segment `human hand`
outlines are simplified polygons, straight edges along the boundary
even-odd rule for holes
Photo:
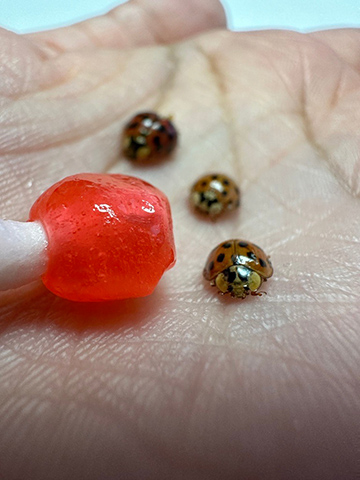
[[[321,32],[309,35],[277,31],[238,33],[210,29],[225,26],[223,12],[215,0],[159,1],[153,2],[131,1],[110,15],[58,31],[20,37],[1,30],[0,201],[2,218],[26,220],[31,204],[43,190],[64,176],[83,171],[103,171],[136,175],[165,191],[172,205],[178,254],[177,267],[166,273],[153,296],[127,301],[90,305],[68,302],[53,296],[40,283],[0,295],[1,332],[0,385],[0,478],[13,479],[222,479],[356,479],[359,443],[359,281],[360,106],[359,59],[360,33],[356,30]],[[218,243],[234,236],[258,243],[272,258],[275,274],[265,285],[268,296],[240,301],[220,296],[203,281],[201,273],[208,253]],[[173,159],[153,167],[139,167],[119,158],[121,127],[134,112],[149,109],[172,115],[180,133],[180,145]],[[199,174],[221,170],[238,179],[242,190],[241,212],[214,223],[199,220],[187,207],[188,189]]]

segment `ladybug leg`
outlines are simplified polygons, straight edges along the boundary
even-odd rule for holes
[[[254,296],[262,296],[263,294],[267,295],[267,292],[263,291],[259,292],[253,292],[252,290],[251,295]]]

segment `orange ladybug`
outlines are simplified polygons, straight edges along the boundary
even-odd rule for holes
[[[218,245],[209,255],[203,273],[204,278],[210,281],[211,285],[217,287],[221,294],[229,294],[233,297],[244,299],[248,295],[261,296],[262,293],[257,291],[265,281],[273,275],[273,268],[269,258],[261,248],[254,244],[240,239],[232,239]]]
[[[160,117],[157,113],[151,112],[144,112],[136,115],[125,125],[123,136],[123,153],[128,159],[143,162],[159,159],[171,153],[176,146],[178,137],[176,129],[170,119]]]
[[[191,193],[190,200],[193,206],[196,210],[213,218],[217,217],[226,211],[236,209],[240,204],[240,192],[238,187],[232,179],[226,175],[217,173],[206,175],[198,179],[191,189]]]

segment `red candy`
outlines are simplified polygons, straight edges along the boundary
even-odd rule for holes
[[[42,279],[47,288],[58,296],[75,301],[102,301],[146,296],[151,294],[165,271],[175,264],[175,251],[170,208],[166,196],[153,186],[137,178],[122,175],[90,174],[78,174],[64,179],[51,187],[41,195],[31,208],[30,221],[39,220],[43,225],[48,237],[48,268]]]

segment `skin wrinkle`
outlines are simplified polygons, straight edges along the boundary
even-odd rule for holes
[[[267,55],[264,53],[262,56],[270,68],[274,69],[274,70],[282,84],[285,88],[291,101],[292,102],[294,107],[298,105],[300,100],[298,96],[294,95],[294,89],[293,85],[288,81],[290,80],[278,67],[277,63],[272,60],[271,56]]]
[[[184,466],[182,459],[174,459],[174,457],[169,450],[169,449],[165,442],[162,446],[160,454],[163,459],[168,461],[170,468],[174,469],[175,466],[184,472],[189,471],[201,473],[203,470],[205,474],[214,467],[216,467],[216,463],[212,467],[212,463],[211,459],[201,464],[191,455]],[[196,418],[196,403],[197,399],[202,406],[205,399],[205,407],[211,400],[211,396],[201,397],[201,402],[198,400],[199,396],[195,392],[195,388],[190,388],[190,391],[194,392],[194,395],[190,396],[187,402],[187,406],[185,418],[181,422],[183,426],[191,424],[192,419]],[[193,387],[196,387],[196,382],[200,379],[203,372],[201,368],[195,377],[193,383]],[[183,428],[181,432],[183,436],[182,444],[187,445],[187,430]],[[152,449],[149,451],[154,452],[154,444],[149,442],[148,446]],[[205,371],[205,363],[202,363],[202,367]],[[199,369],[199,364],[196,365]]]
[[[45,144],[42,148],[37,147],[30,151],[28,148],[28,150],[32,155],[36,153],[45,152],[45,151],[54,150],[58,149],[61,145],[62,148],[64,145],[69,146],[76,144],[81,140],[82,141],[100,134],[106,130],[113,125],[117,124],[119,120],[115,119],[108,123],[109,124],[104,125],[92,130],[90,129],[86,135],[82,134],[78,136],[74,136],[70,138],[65,142],[60,140],[57,142],[53,142],[51,146]],[[14,156],[22,155],[28,152],[24,151],[26,150],[22,151],[17,150],[16,153],[12,152]],[[113,164],[113,159],[109,158],[109,165]],[[129,109],[129,113],[135,107],[137,106],[133,105]],[[108,170],[108,167],[104,168],[104,172]]]
[[[159,13],[156,4],[152,4],[147,2],[136,2],[140,12],[140,15],[144,18],[143,22],[145,26],[152,25],[152,29],[148,29],[152,42],[159,45],[168,43],[167,37],[168,31],[168,27],[167,22],[163,22],[163,15]],[[212,15],[207,15],[206,9],[205,11],[203,11],[204,18],[208,17],[208,25],[214,24],[214,27],[218,22],[218,17],[217,15],[214,17],[215,21],[213,21]],[[226,23],[225,17],[223,15],[223,23]],[[196,9],[191,14],[197,13]],[[164,37],[163,32],[166,32]],[[116,13],[116,10],[113,11]]]
[[[359,180],[360,176],[360,156],[358,156],[358,163],[354,163],[352,173],[350,177],[350,187],[352,192],[359,198],[360,196],[360,184]]]
[[[113,9],[104,16],[88,20],[72,26],[46,32],[41,32],[27,35],[27,37],[42,50],[45,44],[45,53],[53,55],[71,50],[79,50],[90,46],[94,46],[91,40],[95,38],[100,40],[100,47],[127,48],[154,44],[157,40],[154,29],[160,34],[159,43],[166,44],[180,40],[184,37],[196,34],[203,30],[207,30],[226,26],[226,20],[223,8],[220,4],[214,1],[185,1],[180,4],[167,5],[165,1],[159,1],[150,6],[155,23],[149,22],[149,5],[147,1],[132,1]],[[87,24],[86,32],[92,31],[91,38],[80,28],[80,37],[78,25]],[[156,25],[163,21],[161,29]],[[198,13],[194,17],[194,10]]]
[[[288,201],[284,200],[281,198],[281,194],[277,194],[275,193],[266,184],[264,185],[263,183],[262,188],[262,192],[263,192],[270,197],[275,200],[275,201],[282,209],[286,210],[290,213],[295,214],[300,217],[303,217],[308,218],[308,216],[302,212],[301,208],[297,209],[295,205],[290,205]],[[302,199],[298,202],[301,203]],[[333,212],[329,212],[330,215]]]
[[[167,57],[165,63],[171,67],[168,67],[169,73],[161,89],[160,90],[159,97],[153,108],[154,111],[162,111],[163,105],[166,104],[166,100],[173,88],[176,79],[176,75],[179,69],[180,60],[177,55],[177,45],[169,45],[166,47]]]
[[[285,364],[296,364],[308,367],[315,372],[321,373],[324,378],[324,376],[337,382],[337,377],[333,375],[331,371],[315,365],[311,362],[305,359],[305,353],[303,358],[295,358],[290,355],[285,355],[277,353],[275,357],[273,357],[273,352],[267,353],[242,348],[242,354],[256,355],[258,357],[273,359],[278,360],[283,360]],[[62,384],[61,390],[65,393],[67,390],[66,386],[72,383],[77,386],[77,381],[71,378],[71,369],[73,374],[77,370],[81,371],[83,366],[87,365],[86,360],[80,361],[82,362],[77,361],[77,368],[75,369],[73,364],[72,369],[68,363],[67,368],[69,375],[66,375],[67,382]],[[219,349],[219,353],[223,351],[223,345],[215,345],[207,346],[202,343],[187,342],[186,345],[196,347],[204,347],[214,349]],[[100,362],[101,358],[96,358],[96,362],[93,362],[95,368],[101,370],[106,366],[107,374],[111,373],[111,368],[109,371],[107,361],[103,364]],[[196,385],[196,379],[200,379],[201,375],[200,373],[195,375],[196,378],[193,380],[193,384]],[[281,343],[274,344],[281,350],[283,351],[284,347]],[[273,337],[267,335],[267,339],[274,341]],[[117,373],[119,372],[115,367],[112,372]],[[178,345],[182,342],[169,342]],[[356,380],[357,376],[353,373],[353,379]],[[32,380],[31,378],[27,378],[30,384]],[[13,391],[9,398],[13,398]],[[32,374],[36,377],[36,371]],[[160,342],[150,342],[155,344]],[[56,362],[54,360],[54,366],[56,366]],[[234,349],[234,353],[238,350]],[[350,369],[348,373],[352,373]],[[20,383],[17,387],[21,387]],[[350,381],[347,382],[351,385]]]
[[[5,445],[13,432],[17,432],[17,437],[19,440],[26,439],[29,433],[36,433],[36,429],[40,430],[36,422],[37,412],[38,409],[44,410],[44,405],[48,404],[42,398],[31,399],[25,396],[22,398],[17,398],[16,403],[10,403],[9,407],[10,415],[9,417],[3,416],[1,423],[2,425],[2,437],[0,440],[0,446]],[[26,456],[22,456],[17,460],[26,463]],[[31,450],[31,445],[27,444],[24,448]],[[33,419],[30,423],[23,419]],[[18,411],[14,410],[17,406]],[[41,430],[37,433],[40,434]]]
[[[167,29],[167,25],[162,25],[161,16],[159,17],[156,13],[156,9],[152,8],[152,4],[146,3],[138,3],[140,11],[145,19],[144,24],[146,25],[150,24],[154,26],[149,32],[152,40],[155,44],[161,44],[165,42],[161,33],[162,31]]]
[[[353,70],[353,72],[359,75],[360,73],[359,69],[360,67],[360,62],[355,62],[359,65],[357,66],[345,60],[346,59],[341,56],[341,51],[334,49],[334,45],[330,45],[329,43],[325,41],[326,36],[328,33],[328,31],[324,31],[326,32],[322,32],[322,38],[319,38],[318,32],[310,33],[309,36],[314,39],[316,40],[316,42],[332,50],[333,53],[338,57],[341,62],[346,62],[347,66],[351,69]],[[343,33],[344,32],[349,31],[352,29],[348,29],[344,30],[340,29],[335,31],[335,35],[339,33]],[[357,34],[357,31],[352,32]]]
[[[26,372],[26,376],[18,383],[10,393],[9,399],[14,398],[16,390],[23,388],[27,385],[36,386],[33,382],[35,377],[37,380],[37,384],[41,386],[41,377],[40,372],[46,372],[51,365],[51,371],[55,371],[59,358],[50,359],[47,355],[46,360],[46,366],[34,364],[34,368]],[[71,355],[66,358],[66,374],[62,380],[58,387],[64,394],[67,390],[66,386],[72,383],[78,384],[71,377],[75,370],[81,371],[88,366],[88,361],[85,356],[80,360],[77,349],[73,347]],[[296,359],[289,355],[280,355],[277,351],[276,360],[283,360],[287,364],[295,363],[302,364],[310,368],[317,369],[329,378],[338,379],[332,373],[324,368],[316,367],[313,363],[306,361],[305,357],[300,359]],[[116,367],[110,367],[107,361],[101,363],[101,358],[95,353],[98,349],[96,346],[96,351],[86,353],[92,356],[92,360],[93,368],[101,370],[105,367],[108,374],[112,372],[116,374],[118,371]],[[127,340],[124,344],[133,344],[140,345],[148,343],[152,345],[161,344],[173,344],[177,346],[181,346],[183,342],[177,341],[168,341],[164,342],[157,340],[143,340],[131,341]],[[262,352],[252,350],[248,350],[243,347],[241,351],[244,354],[254,355],[271,359],[273,354],[269,354]],[[202,347],[208,348],[210,346],[203,342],[193,342],[187,341],[183,344],[188,347],[192,346],[197,348]],[[217,345],[211,343],[211,349],[218,349],[223,352],[224,343]],[[26,357],[24,352],[20,352],[22,357],[26,359],[28,364],[31,357]],[[274,337],[267,332],[266,338],[274,341]],[[283,351],[284,346],[276,342],[276,346]],[[42,356],[38,356],[36,362],[42,361]],[[200,374],[195,376],[199,380]],[[74,362],[76,354],[76,365]],[[50,374],[49,380],[53,377]],[[353,379],[357,378],[355,374]]]
[[[18,84],[15,88],[15,83],[14,85],[13,92],[6,88],[6,82],[4,87],[4,82],[1,89],[2,93],[2,99],[16,100],[28,95],[35,88],[35,92],[42,88],[44,91],[49,86],[57,82],[62,81],[62,73],[52,64],[52,70],[46,74],[47,58],[46,59],[39,48],[35,47],[30,51],[28,51],[27,60],[28,64],[28,68],[25,68],[27,77],[30,77],[28,83],[24,82],[24,75],[18,69],[24,69],[24,65],[21,63],[13,65],[13,57],[14,57],[16,60],[17,54],[16,53],[12,58],[10,50],[6,52],[6,56],[0,63],[0,70],[1,68],[1,63],[6,64],[8,69],[13,73]],[[38,86],[39,78],[44,76],[45,77],[40,83],[42,84]],[[34,72],[38,73],[37,78],[35,78]],[[26,46],[27,50],[31,50],[28,46]],[[4,80],[5,78],[5,72],[3,72]],[[13,35],[9,31],[8,34]],[[20,46],[17,47],[19,50]]]
[[[296,252],[289,252],[289,256],[294,257],[304,258],[307,257],[311,258],[311,260],[320,258],[324,258],[320,255],[317,255],[312,252],[310,253],[303,253],[299,254]],[[340,266],[344,266],[350,268],[350,269],[354,267],[354,263],[353,262],[349,262],[345,263],[342,259],[337,260],[336,258],[332,258],[330,262]],[[305,234],[310,238],[314,238],[313,236],[309,235],[309,231]],[[322,276],[321,277],[321,278],[327,280],[330,278]],[[354,279],[357,275],[357,273],[354,273],[353,275]],[[353,294],[356,295],[356,293]]]
[[[324,175],[323,171],[316,166],[316,168],[314,167],[310,167],[307,165],[302,165],[298,163],[292,163],[288,162],[286,166],[295,170],[300,172],[304,172],[310,176],[311,174],[312,178],[315,175],[322,179]],[[335,183],[337,181],[336,180],[332,175],[332,177]]]
[[[256,125],[255,121],[249,124],[247,128],[251,128],[252,125]],[[243,128],[242,127],[242,131],[244,134],[244,141],[246,141],[245,135],[246,131],[245,129],[245,132]],[[260,148],[260,144],[258,142],[257,145],[256,145],[258,149]],[[232,137],[236,138],[235,137],[235,134],[233,132]],[[265,156],[267,153],[265,150],[264,152]],[[228,126],[232,124],[231,121]],[[235,125],[234,119],[233,122]],[[283,82],[284,82],[283,78],[282,81]],[[269,114],[266,116],[270,116]],[[293,129],[295,128],[293,127],[292,127]],[[237,156],[233,157],[236,158],[236,157]],[[253,183],[253,181],[250,182]],[[258,120],[257,118],[256,120]]]
[[[256,370],[256,365],[254,366],[255,368]],[[261,397],[260,396],[260,398],[261,398]]]
[[[81,22],[76,25],[76,28],[81,32],[90,40],[91,44],[95,46],[96,47],[102,47],[102,44],[101,37],[98,36],[94,28],[92,28],[92,25],[87,22]]]
[[[66,468],[66,463],[61,462],[59,456],[56,446],[59,445],[55,443],[56,438],[52,437],[46,444],[44,444],[42,449],[52,460],[51,464],[54,466],[55,462],[60,462],[59,468],[63,473]],[[85,415],[79,416],[79,410],[76,417],[76,423],[72,422],[71,434],[76,435],[80,430],[86,433],[91,431],[90,426],[95,424],[94,420],[91,422],[92,417],[88,415],[89,409],[87,407],[86,416],[86,422],[81,422],[81,418],[85,419]],[[81,447],[77,447],[74,452],[76,457],[76,450],[78,453],[88,451],[91,446],[91,435],[84,435],[84,438],[81,443]],[[59,420],[58,415],[55,418],[51,419],[51,424],[55,432],[59,432],[61,434],[61,430],[59,431],[59,427],[61,427],[61,417]],[[44,428],[43,420],[39,417],[39,426],[35,425],[33,429],[41,443],[41,427]],[[65,444],[59,444],[64,452],[63,457],[65,457],[69,454]],[[27,455],[25,456],[31,455],[31,448],[27,446],[26,451]],[[66,438],[66,430],[62,429],[63,433],[62,438]],[[22,436],[26,436],[31,432],[24,431]],[[112,428],[107,421],[106,426],[108,430]],[[103,423],[106,419],[104,413],[102,416]],[[39,478],[39,474],[34,474],[34,478]],[[81,454],[77,459],[78,461],[81,457]],[[49,478],[44,475],[42,478]],[[53,448],[51,444],[55,444]],[[71,458],[69,463],[71,465]],[[78,424],[79,420],[81,424]]]
[[[316,225],[319,220],[318,218],[311,223],[308,223],[307,227],[303,230],[299,230],[290,236],[289,235],[282,240],[277,242],[272,245],[272,249],[278,251],[279,247],[283,247],[287,245],[290,241],[293,242],[293,241],[302,237],[308,233],[314,225]],[[322,220],[330,217],[331,215],[331,211],[330,213],[326,213],[321,219]]]
[[[115,121],[113,117],[111,120],[100,126],[99,125],[91,131],[91,127],[87,129],[87,133],[86,136],[90,136],[109,127]],[[64,137],[57,142],[50,144],[44,144],[41,149],[37,146],[36,152],[48,149],[49,148],[54,148],[64,143]],[[72,143],[76,143],[80,139],[84,139],[84,134],[82,133],[75,136],[72,130],[71,137],[65,140],[67,144]],[[109,83],[113,81],[119,74],[119,72],[122,72],[124,68],[120,68],[115,74],[112,75],[105,81]],[[18,149],[11,152],[18,155],[29,151],[29,146],[27,146],[27,150],[23,151]],[[87,96],[90,93],[94,93],[94,91],[100,87],[96,86],[93,91],[89,90],[85,92]],[[140,104],[143,99],[141,98],[138,101]],[[134,107],[132,104],[129,108],[129,110]],[[104,87],[104,83],[99,86]],[[33,152],[30,150],[31,154]],[[19,128],[19,125],[16,126]],[[9,146],[6,147],[9,148]]]
[[[66,392],[66,389],[62,390],[65,392]],[[99,364],[98,366],[97,364],[97,369],[99,366]],[[101,366],[101,363],[100,365]]]
[[[335,109],[339,102],[339,100],[343,98],[344,93],[342,90],[344,87],[344,77],[342,72],[340,72],[340,75],[335,88],[332,96],[329,101],[330,111]]]
[[[266,174],[268,169],[269,170],[270,170],[275,166],[279,164],[297,148],[303,140],[304,139],[299,139],[289,146],[290,147],[285,148],[274,157],[270,157],[269,160],[269,166],[267,170],[264,169],[261,173]],[[246,189],[247,189],[258,181],[258,177],[254,177],[252,180],[248,181],[246,185]],[[256,145],[256,148],[258,149],[262,148],[258,145]],[[266,154],[265,150],[263,154]]]
[[[108,84],[117,83],[115,80],[126,70],[127,64],[124,65],[120,65],[118,69],[111,73],[111,75],[105,77],[105,79],[101,77],[101,83],[91,87],[91,89],[83,90],[82,95],[85,104],[87,97],[95,95],[97,92],[97,90],[104,89],[109,89]],[[137,104],[141,104],[146,96],[148,96],[149,92],[145,92],[143,96],[136,100]],[[164,83],[160,85],[161,90],[166,85],[168,81],[167,75],[164,80]],[[125,112],[122,112],[122,115],[127,114],[126,112],[134,108],[134,105],[130,105]],[[36,95],[33,91],[30,96],[35,98],[37,102],[40,99],[36,99]],[[107,123],[100,128],[105,128],[109,125]],[[103,54],[111,54],[111,52],[104,51]],[[67,97],[62,96],[59,100],[62,100]],[[26,117],[24,120],[24,125],[26,125]],[[74,80],[74,75],[72,75],[71,80]],[[19,127],[19,123],[18,120],[16,126]],[[72,54],[76,60],[76,55]],[[59,87],[56,85],[55,90]],[[119,57],[122,59],[124,56]],[[44,148],[48,148],[45,145]],[[131,58],[128,62],[130,63]],[[77,139],[75,138],[74,142]],[[171,74],[171,69],[170,72]],[[81,80],[81,75],[80,78]]]
[[[315,340],[312,352],[316,353],[315,358],[309,359],[309,353],[304,350],[301,345],[301,335],[295,322],[280,329],[272,329],[266,336],[266,341],[270,340],[276,348],[275,353],[275,358],[279,359],[283,359],[286,365],[289,359],[290,365],[293,361],[298,362],[300,366],[302,363],[311,369],[316,370],[324,376],[334,380],[336,384],[337,378],[332,373],[333,364],[341,362],[343,367],[345,376],[347,375],[346,382],[348,386],[353,387],[357,379],[356,373],[352,371],[351,366],[346,364],[343,359],[337,353],[336,348],[326,349],[332,354],[326,355],[328,362],[323,358],[319,368],[316,364],[318,355],[316,348],[316,344]],[[295,334],[295,341],[285,343],[276,338],[280,332],[284,338],[287,329]],[[340,341],[341,333],[339,330],[336,333],[328,331],[326,338],[329,346],[332,337]],[[349,360],[351,362],[356,361],[356,346],[354,345],[352,356]],[[289,348],[293,351],[292,356],[283,355],[284,349],[288,350]],[[319,319],[319,328],[325,322]],[[274,352],[271,350],[268,354],[270,359]],[[295,352],[296,357],[293,356]]]
[[[92,417],[93,412],[88,408],[84,408],[81,402],[79,407],[77,407],[72,403],[68,403],[66,410],[61,408],[61,405],[58,406],[57,413],[58,418],[54,430],[54,434],[49,440],[46,446],[49,450],[49,452],[53,452],[57,450],[59,444],[64,452],[62,456],[54,457],[52,454],[52,464],[55,471],[56,471],[56,466],[64,472],[64,463],[66,466],[66,455],[71,458],[67,461],[71,464],[79,453],[79,448],[70,452],[69,451],[64,443],[64,439],[69,435],[73,436],[77,434],[81,431],[85,433],[84,437],[85,437],[81,444],[81,452],[89,452],[91,447],[90,432],[91,432],[90,425],[94,426],[101,421],[106,425],[109,430],[112,426],[110,420],[104,415],[99,419],[99,414],[93,418]],[[70,423],[72,425],[71,429],[67,428]],[[74,415],[75,408],[76,408],[76,415]]]
[[[352,354],[347,362],[338,354],[336,349],[332,348],[331,355],[335,359],[333,363],[340,362],[342,366],[343,377],[347,377],[345,381],[349,388],[349,392],[347,392],[348,397],[351,398],[351,389],[353,390],[357,383],[358,378],[356,373],[353,370],[353,364],[356,363],[356,356],[357,352],[356,347],[354,344],[354,346]],[[345,348],[349,349],[349,345],[350,343],[348,338],[346,342],[341,342],[342,331],[337,331],[335,335],[332,336],[336,339],[338,344],[340,344],[341,348],[345,347]],[[334,342],[330,344],[334,347]]]
[[[50,378],[49,379],[51,383],[55,380],[52,378],[56,371],[56,365],[45,365],[41,364],[41,356],[37,362],[32,359],[32,364],[26,370],[23,377],[18,378],[16,383],[13,387],[12,391],[9,392],[9,398],[17,398],[21,392],[25,392],[29,389],[36,390],[38,385],[44,387],[44,379]],[[27,364],[24,362],[25,366]]]
[[[315,140],[314,134],[312,128],[310,119],[307,110],[309,101],[307,92],[309,83],[309,77],[310,73],[307,58],[303,51],[299,48],[299,53],[301,61],[302,81],[302,87],[300,93],[300,116],[302,120],[304,134],[308,142],[312,147],[314,151],[318,153],[320,157],[326,159],[325,151],[322,151],[320,147]]]
[[[299,50],[302,61],[301,61],[303,76],[303,85],[301,97],[302,98],[301,105],[302,105],[301,114],[303,119],[304,131],[307,139],[319,156],[325,160],[328,165],[330,170],[343,188],[352,194],[356,193],[350,187],[342,178],[342,175],[339,166],[334,165],[330,160],[326,150],[319,142],[314,134],[307,110],[307,106],[309,102],[307,95],[307,86],[309,83],[308,79],[311,75],[306,56],[302,50]],[[333,96],[336,93],[336,87]]]
[[[345,324],[346,328],[349,328],[349,334],[345,337],[344,333],[345,329],[343,328],[339,328],[334,322],[329,322],[331,327],[334,332],[333,336],[339,346],[346,349],[348,355],[351,356],[349,360],[349,364],[344,367],[348,376],[352,378],[355,387],[356,385],[357,377],[355,377],[350,362],[351,359],[356,365],[356,357],[358,350],[356,341],[356,337],[357,331],[347,322],[343,322],[343,326]],[[334,346],[332,350],[332,354],[337,357],[338,361],[342,361],[341,357],[337,351]],[[349,346],[352,347],[350,351]]]
[[[15,156],[22,155],[26,153],[30,153],[32,154],[58,148],[59,146],[76,144],[81,140],[91,137],[100,133],[119,121],[117,119],[113,119],[105,124],[92,129],[90,127],[87,131],[86,135],[83,133],[76,135],[72,134],[68,139],[64,140],[59,139],[58,141],[54,141],[50,144],[44,144],[40,147],[34,145],[34,149],[29,149],[29,147],[22,149],[16,148],[10,153]],[[130,109],[134,108],[133,104]]]
[[[38,47],[45,59],[51,59],[59,55],[63,54],[66,50],[59,45],[56,41],[51,39],[46,39],[48,40],[44,40],[40,43],[42,47]],[[37,46],[36,42],[33,41],[34,46]]]
[[[323,293],[325,294],[320,294],[317,292],[312,293],[311,288],[309,288],[309,278],[303,279],[300,278],[298,282],[298,295],[304,295],[308,301],[313,301],[323,305],[327,303],[334,303],[336,300],[336,303],[347,303],[352,300],[356,300],[358,297],[354,294],[350,294],[346,291],[339,288],[335,288],[333,293],[329,292]],[[344,291],[344,295],[339,294]]]
[[[301,111],[301,116],[303,120],[304,132],[310,144],[315,150],[319,153],[320,157],[324,158],[331,167],[331,164],[326,151],[316,139],[312,128],[310,128],[309,117],[306,106],[309,102],[306,93],[307,89],[306,72],[306,63],[307,55],[305,54],[298,48],[300,55],[301,62],[300,63],[303,67],[303,79],[302,85],[304,85],[300,99]],[[341,174],[335,169],[331,168],[331,170],[335,175],[338,180],[341,179]],[[288,83],[284,81],[284,77],[279,76],[284,84],[288,92],[287,84]],[[340,181],[340,182],[344,187],[344,183]],[[277,68],[276,71],[279,73]],[[268,62],[268,57],[266,57]],[[334,94],[336,93],[334,90]],[[349,190],[348,188],[345,189]]]
[[[40,93],[43,94],[46,92],[47,94],[51,92],[68,83],[73,77],[77,72],[73,69],[69,70],[66,75],[56,66],[54,60],[51,64],[51,68],[52,72],[56,71],[56,76],[53,72],[54,80],[51,82],[39,85],[37,89],[32,91],[22,92],[15,95],[7,95],[2,98],[5,98],[11,102],[16,102],[30,98]],[[46,59],[42,59],[43,63],[42,68],[43,71],[46,71],[46,68],[49,68],[49,61]]]
[[[241,171],[237,146],[233,139],[237,137],[233,127],[236,123],[227,98],[227,91],[221,71],[217,65],[216,58],[212,56],[210,52],[205,51],[202,47],[200,43],[197,43],[196,48],[204,58],[206,61],[213,80],[217,88],[220,107],[222,112],[222,119],[228,131],[228,142],[229,148],[233,162],[233,167],[238,178],[241,178]]]

